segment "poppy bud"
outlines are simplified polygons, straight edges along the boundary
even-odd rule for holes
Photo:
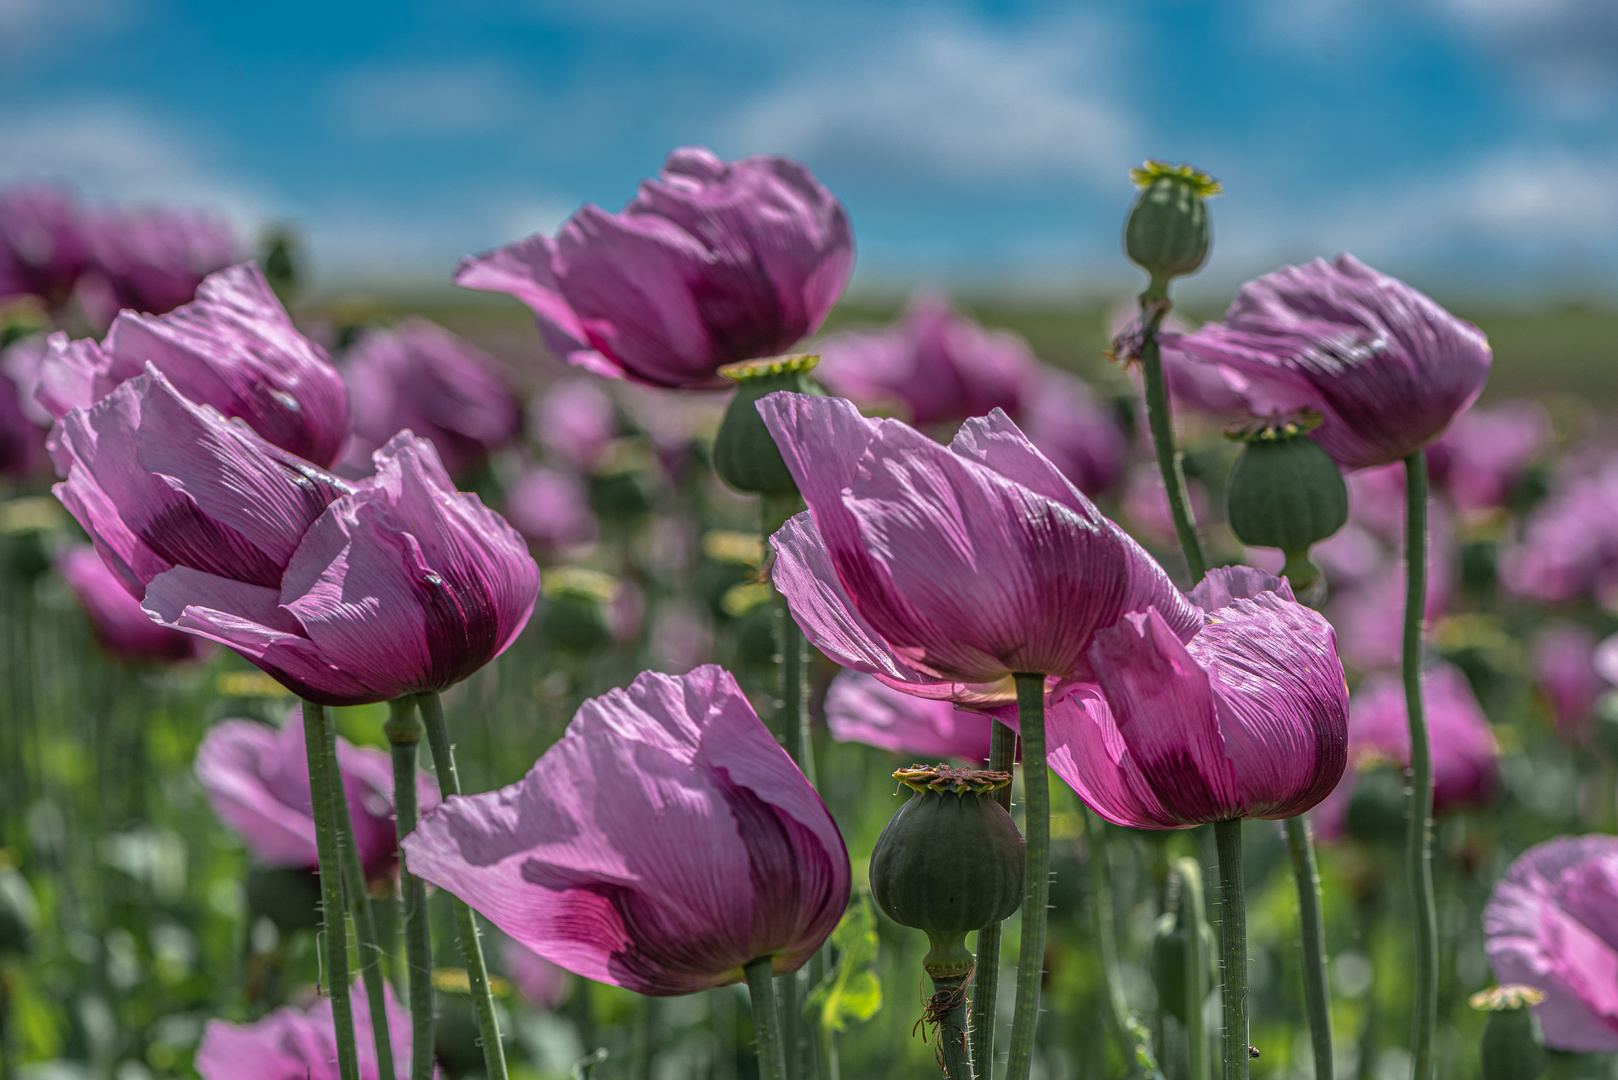
[[[541,620],[541,632],[546,643],[560,650],[580,654],[588,653],[600,648],[610,640],[611,634],[606,614],[606,605],[613,599],[618,587],[617,582],[605,574],[580,567],[561,567],[545,573],[541,588],[546,601]]]
[[[1481,1042],[1481,1073],[1483,1080],[1536,1080],[1546,1071],[1547,1059],[1541,1026],[1532,1008],[1546,998],[1544,992],[1527,986],[1508,985],[1491,988],[1474,995],[1469,1001],[1473,1008],[1489,1013]]]
[[[1172,165],[1157,161],[1148,161],[1131,172],[1131,180],[1141,189],[1126,223],[1125,246],[1128,257],[1152,276],[1154,291],[1165,288],[1169,279],[1195,272],[1204,262],[1211,240],[1205,200],[1221,192],[1220,182],[1186,164]]]
[[[973,960],[964,947],[965,934],[1004,920],[1021,905],[1024,877],[1024,844],[1009,814],[991,795],[1011,782],[1010,773],[917,765],[896,771],[893,775],[916,792],[891,819],[874,848],[870,866],[871,889],[880,908],[897,923],[927,932],[932,947],[923,964],[930,975],[959,974],[970,969]]]
[[[797,486],[763,420],[754,405],[767,394],[780,390],[823,396],[823,391],[807,375],[820,362],[817,355],[791,355],[726,365],[719,374],[736,381],[739,386],[724,415],[714,446],[714,467],[723,481],[737,491],[765,495],[797,495]]]
[[[1200,965],[1204,983],[1193,999],[1200,1002],[1207,994],[1206,977],[1212,966],[1214,943],[1211,927],[1198,910],[1203,903],[1200,874],[1192,860],[1180,859],[1171,875],[1165,913],[1158,918],[1149,961],[1149,970],[1157,995],[1159,1006],[1183,1024],[1188,1023],[1188,972],[1190,955],[1187,945],[1193,934],[1201,939],[1202,961]]]
[[[1284,573],[1301,597],[1320,579],[1320,571],[1308,559],[1309,548],[1337,532],[1346,523],[1348,511],[1347,487],[1337,464],[1307,433],[1322,422],[1319,413],[1307,411],[1283,416],[1257,418],[1226,431],[1227,437],[1245,444],[1232,467],[1227,481],[1227,514],[1233,533],[1247,546],[1280,548],[1287,557]]]

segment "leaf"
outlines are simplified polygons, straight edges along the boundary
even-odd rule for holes
[[[807,1010],[818,1010],[818,1022],[824,1030],[841,1032],[849,1021],[868,1021],[881,1007],[882,995],[880,980],[875,970],[878,946],[875,918],[868,897],[861,895],[852,903],[834,931],[831,940],[837,952],[837,963],[809,995]]]

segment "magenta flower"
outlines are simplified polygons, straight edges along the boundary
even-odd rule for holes
[[[869,674],[845,669],[832,680],[825,699],[825,718],[833,737],[842,742],[858,742],[895,753],[930,759],[949,758],[982,764],[990,757],[992,720],[984,714],[957,709],[952,702],[923,698],[894,689]]]
[[[813,374],[832,392],[866,405],[894,408],[917,427],[981,416],[998,407],[1015,415],[1031,387],[1038,363],[1025,341],[1012,333],[989,331],[956,311],[944,296],[930,292],[916,294],[899,321],[883,331],[842,333],[820,343],[821,362]]]
[[[1303,813],[1326,797],[1341,776],[1347,757],[1348,695],[1331,628],[1320,615],[1294,601],[1287,584],[1249,567],[1229,567],[1212,570],[1190,595],[1206,612],[1198,633],[1184,642],[1155,607],[1133,612],[1096,635],[1090,658],[1099,685],[1075,684],[1058,688],[1046,709],[1051,768],[1097,813],[1120,826],[1166,830],[1237,818],[1284,818]]]
[[[1536,1009],[1547,1047],[1565,1051],[1603,1053],[1618,1050],[1618,920],[1618,836],[1559,837],[1529,849],[1515,861],[1495,886],[1482,918],[1489,960],[1500,983],[1522,984],[1542,990],[1548,996]]]
[[[682,994],[741,981],[743,964],[770,955],[776,974],[795,971],[817,950],[840,919],[849,898],[851,872],[843,840],[820,798],[758,718],[731,675],[712,665],[681,677],[645,672],[630,685],[584,703],[565,734],[518,784],[486,794],[452,798],[423,820],[403,844],[409,871],[459,896],[517,942],[576,974],[653,996]]]
[[[203,1080],[339,1080],[331,999],[323,996],[307,1011],[291,1007],[282,1008],[253,1023],[238,1024],[216,1019],[208,1022],[194,1059],[194,1067]],[[356,980],[350,996],[354,1016],[360,1080],[396,1080],[379,1076],[367,997]],[[384,984],[384,1000],[396,1068],[406,1068],[411,1058],[412,1034],[410,1014],[396,1000],[390,985]]]
[[[564,380],[553,387],[531,407],[534,433],[548,452],[580,471],[589,472],[599,465],[618,432],[618,424],[612,399],[597,380],[587,377]]]
[[[368,330],[345,358],[344,374],[353,404],[354,438],[345,452],[345,472],[360,476],[369,470],[371,453],[387,443],[399,430],[409,429],[432,442],[451,477],[466,477],[484,466],[490,453],[509,445],[521,431],[522,409],[497,359],[429,321],[412,317],[389,329]]]
[[[354,488],[265,442],[244,425],[181,397],[161,374],[149,366],[147,374],[124,383],[89,409],[74,409],[59,421],[55,454],[66,479],[55,493],[91,535],[102,558],[158,622],[227,644],[301,696],[327,704],[356,704],[446,688],[500,654],[526,623],[537,595],[537,569],[517,533],[471,495],[456,493],[430,445],[405,431],[376,454],[377,475]]]
[[[976,700],[1008,695],[1013,674],[1083,675],[1093,635],[1129,612],[1155,605],[1174,632],[1189,639],[1201,620],[1155,561],[1101,513],[999,411],[967,421],[947,448],[898,421],[865,419],[847,400],[776,392],[757,405],[809,507],[775,535],[775,580],[809,639],[839,663],[921,696]]]
[[[658,386],[688,388],[719,386],[716,370],[727,363],[780,354],[818,328],[846,284],[853,262],[852,234],[844,207],[800,164],[782,157],[756,156],[725,163],[706,149],[687,147],[671,152],[658,179],[643,182],[636,197],[617,215],[587,204],[568,221],[554,239],[538,235],[462,261],[456,273],[457,285],[514,295],[534,310],[547,345],[561,358],[599,374]]]
[[[1550,709],[1558,734],[1575,745],[1587,745],[1593,733],[1593,722],[1597,701],[1611,685],[1597,669],[1594,661],[1597,644],[1595,635],[1585,628],[1565,623],[1555,623],[1544,628],[1535,641],[1532,656],[1532,669],[1537,683]]]
[[[1213,416],[1227,417],[1247,411],[1242,395],[1247,380],[1229,370],[1193,360],[1174,348],[1164,346],[1161,350],[1161,364],[1166,387],[1175,410],[1184,409]],[[1131,301],[1114,307],[1109,319],[1109,330],[1112,346],[1109,354],[1124,362],[1135,375],[1134,381],[1139,389],[1143,387],[1143,378],[1138,365],[1130,362],[1137,359],[1142,345],[1143,336],[1138,303]],[[1192,330],[1191,324],[1171,310],[1162,320],[1160,333],[1169,341],[1169,335],[1182,335]]]
[[[241,837],[256,858],[267,866],[312,869],[319,865],[301,708],[293,708],[279,730],[245,718],[221,720],[209,731],[196,752],[194,772],[216,814]],[[392,876],[397,863],[391,756],[385,751],[355,746],[338,737],[337,754],[359,854],[366,878],[374,882]],[[425,773],[417,773],[418,802],[423,811],[439,803],[438,787]]]
[[[1156,466],[1143,462],[1133,468],[1126,479],[1120,502],[1121,515],[1133,533],[1156,547],[1171,548],[1177,543],[1172,513],[1161,472]],[[1186,482],[1187,496],[1194,519],[1206,520],[1208,512],[1207,492],[1199,481],[1189,478]]]
[[[119,314],[102,344],[90,338],[69,342],[65,334],[53,334],[41,368],[38,398],[57,418],[105,398],[115,387],[155,366],[182,395],[199,404],[211,405],[228,417],[239,417],[270,443],[323,467],[334,460],[349,432],[349,399],[341,378],[322,349],[298,332],[255,264],[245,263],[208,276],[197,292],[197,299],[165,315]]]
[[[1557,603],[1588,595],[1607,607],[1618,607],[1618,457],[1605,452],[1599,456],[1578,455],[1564,463],[1549,496],[1529,517],[1519,542],[1501,551],[1500,579],[1507,591],[1538,601]]]
[[[1499,792],[1499,746],[1465,675],[1452,665],[1440,663],[1423,672],[1422,683],[1434,772],[1433,812],[1446,813],[1485,805]],[[1350,768],[1315,818],[1320,836],[1330,840],[1342,835],[1357,776],[1366,769],[1389,764],[1406,770],[1411,765],[1408,721],[1401,677],[1393,672],[1369,677],[1356,690],[1351,705],[1348,755]]]
[[[1090,496],[1100,496],[1112,488],[1123,474],[1128,449],[1125,436],[1110,412],[1080,378],[1055,369],[1042,367],[1035,373],[1021,406],[1021,422],[1030,442],[1081,491]]]
[[[178,662],[198,659],[211,651],[211,646],[196,636],[156,624],[113,572],[107,568],[93,548],[87,545],[74,545],[56,557],[57,569],[84,610],[98,640],[113,655],[130,661]]]
[[[576,474],[538,466],[526,469],[507,490],[503,513],[513,527],[538,550],[549,553],[594,541],[598,531],[596,519],[591,509],[585,484]]]
[[[530,1003],[548,1010],[555,1010],[566,999],[572,979],[568,971],[544,958],[525,946],[515,942],[507,942],[502,954],[507,975],[521,996]]]
[[[45,431],[31,417],[22,386],[8,372],[9,364],[0,366],[0,473],[20,478],[29,477],[45,464]],[[11,346],[3,355],[8,361],[14,351],[29,347],[25,341]]]
[[[1247,381],[1244,395],[1250,410],[1263,414],[1312,407],[1326,419],[1311,435],[1343,468],[1354,469],[1395,462],[1432,443],[1480,393],[1488,374],[1492,353],[1482,331],[1448,313],[1424,294],[1343,254],[1330,263],[1319,259],[1300,267],[1285,267],[1244,285],[1221,323],[1210,323],[1187,335],[1163,334],[1164,354],[1177,353],[1230,369]]]
[[[86,297],[88,312],[104,326],[119,309],[126,309],[160,315],[191,301],[204,278],[241,260],[241,247],[230,225],[224,219],[201,212],[154,206],[102,211],[91,216],[84,227],[91,255],[93,288]]]
[[[36,296],[53,310],[62,306],[71,295],[89,257],[83,229],[82,212],[72,192],[56,185],[21,181],[0,189],[0,302],[18,296]]]
[[[1475,407],[1459,415],[1434,448],[1435,472],[1456,507],[1463,510],[1492,508],[1503,505],[1514,487],[1545,447],[1552,434],[1548,415],[1538,402],[1519,400],[1488,408]]]

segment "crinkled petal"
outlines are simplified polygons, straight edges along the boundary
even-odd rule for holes
[[[1048,698],[1045,716],[1049,765],[1093,811],[1115,824],[1133,828],[1156,829],[1187,828],[1199,823],[1185,820],[1166,807],[1143,776],[1103,694],[1094,686],[1077,685],[1061,688]],[[1001,712],[1003,722],[1014,722],[1015,709]]]

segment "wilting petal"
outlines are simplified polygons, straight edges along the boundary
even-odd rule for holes
[[[1618,837],[1592,836],[1558,838],[1531,848],[1516,860],[1496,885],[1482,917],[1489,958],[1499,982],[1527,985],[1545,991],[1547,999],[1536,1008],[1548,1046],[1558,1050],[1593,1053],[1618,1051],[1618,930],[1611,912],[1618,909]]]
[[[1236,565],[1212,568],[1188,595],[1192,603],[1209,613],[1227,607],[1239,599],[1253,598],[1264,592],[1272,592],[1289,601],[1295,601],[1289,582],[1255,567]]]
[[[849,896],[849,868],[841,837],[815,792],[759,721],[731,676],[710,665],[681,678],[645,673],[628,688],[585,703],[564,736],[521,782],[499,791],[448,801],[404,841],[409,870],[463,898],[514,939],[577,974],[655,995],[687,993],[740,980],[744,963],[771,955],[777,972],[795,971],[819,947],[839,919]]]

